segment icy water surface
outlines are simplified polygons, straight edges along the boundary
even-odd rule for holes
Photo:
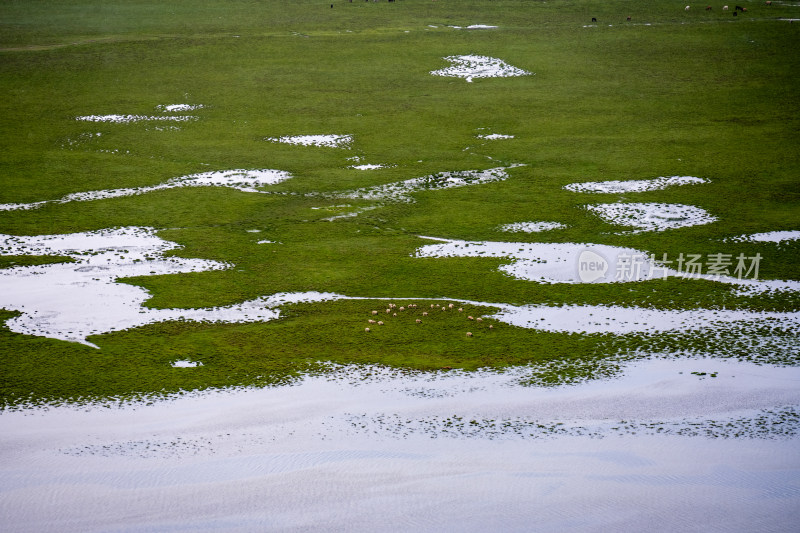
[[[59,531],[110,531],[319,530],[458,531],[513,530],[582,531],[615,530],[791,530],[800,508],[800,455],[798,449],[800,369],[759,366],[748,363],[666,358],[633,364],[622,378],[547,389],[518,386],[531,368],[518,368],[504,374],[444,372],[411,375],[375,367],[339,367],[329,376],[307,378],[296,385],[269,389],[202,393],[143,406],[39,409],[0,413],[0,512],[15,531],[44,531],[57,522]]]

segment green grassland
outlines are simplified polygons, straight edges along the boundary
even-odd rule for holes
[[[724,243],[721,239],[746,233],[800,229],[800,53],[800,24],[778,19],[800,17],[800,7],[782,3],[744,2],[749,12],[738,15],[672,1],[399,0],[395,2],[323,1],[0,1],[0,7],[0,204],[56,199],[73,192],[154,185],[175,177],[211,170],[270,168],[290,171],[295,177],[268,189],[280,193],[332,192],[390,183],[443,171],[482,169],[517,164],[506,181],[465,188],[415,193],[413,203],[388,203],[354,217],[325,222],[336,202],[299,194],[255,194],[217,188],[185,188],[101,201],[49,205],[37,210],[0,212],[0,233],[20,235],[57,234],[131,225],[156,227],[161,237],[181,244],[178,256],[231,262],[231,270],[125,279],[151,291],[150,308],[189,308],[227,305],[273,293],[315,290],[373,299],[286,306],[280,320],[255,324],[163,323],[90,338],[102,349],[13,333],[0,326],[0,405],[84,398],[115,398],[209,387],[279,383],[320,366],[319,362],[382,364],[411,369],[476,368],[562,361],[566,372],[581,372],[581,364],[624,353],[686,350],[793,363],[786,355],[734,339],[714,341],[679,335],[655,338],[557,334],[513,327],[488,320],[468,339],[463,316],[442,314],[416,327],[410,314],[367,336],[363,331],[370,311],[399,296],[426,307],[437,298],[520,304],[615,304],[674,308],[719,307],[783,311],[798,310],[798,295],[738,296],[723,284],[675,279],[612,285],[543,285],[514,279],[497,271],[501,259],[414,259],[422,235],[471,240],[592,243],[627,246],[653,253],[761,253],[760,278],[800,280],[800,244]],[[619,201],[686,203],[717,215],[717,223],[668,231],[625,235],[584,208],[586,204]],[[706,177],[711,183],[628,195],[574,193],[561,188],[575,181],[641,179],[675,175]],[[465,80],[428,74],[447,65],[445,55],[486,54],[536,74],[526,77]],[[75,117],[96,114],[152,114],[157,105],[202,104],[197,120],[173,129],[146,124],[79,123]],[[351,150],[272,144],[266,137],[343,132],[355,137]],[[558,221],[568,228],[535,234],[501,232],[499,225],[528,220]],[[0,268],[47,262],[52,258],[0,257]],[[349,169],[353,156],[392,167],[366,172]],[[170,362],[182,358],[202,359],[202,368],[171,369]],[[513,139],[489,142],[475,136],[490,132],[515,135]],[[498,29],[469,31],[448,26],[497,25]],[[260,238],[281,242],[280,246],[257,245]],[[492,309],[469,308],[473,314],[490,314]],[[543,381],[564,379],[557,371]],[[0,320],[15,314],[0,310]]]

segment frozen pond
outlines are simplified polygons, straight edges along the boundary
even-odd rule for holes
[[[285,303],[303,301],[323,301],[333,296],[320,293],[277,294],[223,307],[188,309],[152,309],[143,306],[149,295],[145,289],[119,282],[119,278],[207,271],[225,269],[231,266],[220,262],[163,255],[179,247],[174,243],[160,239],[152,228],[128,227],[72,234],[23,237],[0,234],[0,253],[10,255],[53,255],[70,257],[72,262],[0,269],[0,307],[21,312],[20,316],[8,320],[5,325],[15,332],[48,337],[96,346],[86,339],[90,336],[170,320],[182,320],[206,322],[251,322],[271,320],[279,316],[278,306]]]
[[[530,370],[522,367],[506,374],[445,372],[404,376],[386,369],[343,367],[329,377],[307,378],[295,386],[197,394],[147,406],[66,408],[0,413],[0,512],[15,531],[81,531],[353,530],[426,531],[530,530],[531,524],[548,531],[651,530],[655,521],[659,530],[792,530],[800,507],[800,457],[797,447],[800,370],[712,360],[655,360],[630,366],[624,378],[543,390],[515,385]]]

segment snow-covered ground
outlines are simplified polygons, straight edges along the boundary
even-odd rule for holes
[[[311,146],[349,149],[353,141],[353,136],[348,134],[315,134],[311,135],[299,135],[293,136],[271,137],[265,139],[271,142],[304,146]]]
[[[515,232],[534,233],[566,228],[567,226],[561,223],[555,222],[520,222],[516,223],[506,224],[500,227],[500,231]]]
[[[471,82],[476,78],[487,78],[510,77],[525,76],[532,75],[532,73],[508,64],[504,61],[500,59],[491,57],[475,55],[462,55],[458,56],[450,56],[443,58],[451,63],[451,66],[430,72],[435,76],[454,77],[464,78],[467,82]]]
[[[220,171],[211,171],[174,178],[155,186],[103,190],[79,192],[67,195],[57,200],[28,203],[0,204],[0,211],[37,209],[49,204],[61,204],[79,201],[90,201],[129,196],[139,195],[157,191],[182,187],[227,187],[246,192],[262,192],[258,188],[279,183],[292,177],[290,173],[285,171],[269,169],[235,169]]]
[[[689,176],[674,176],[670,177],[664,177],[642,180],[619,180],[596,182],[580,182],[567,185],[563,188],[575,192],[602,193],[618,193],[643,192],[661,190],[669,187],[696,184],[709,183],[707,179]]]
[[[651,203],[620,203],[588,205],[587,208],[601,217],[614,224],[637,228],[632,232],[653,231],[661,231],[707,224],[714,222],[717,218],[701,208],[694,206],[679,204]]]

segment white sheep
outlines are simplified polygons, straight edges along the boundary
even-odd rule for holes
[[[686,10],[687,12],[690,10],[690,6],[687,5],[685,8],[685,12]]]
[[[428,312],[424,312],[423,311],[422,316],[428,316]]]
[[[366,327],[365,330],[365,332],[368,332],[366,333],[370,332],[370,328],[368,327]]]
[[[371,313],[373,314],[371,315],[377,315],[378,313],[378,311],[377,310],[373,310]]]
[[[470,332],[467,332],[466,335],[467,337],[471,337],[474,335]]]
[[[419,324],[422,322],[421,319],[416,319],[416,323]]]
[[[383,321],[379,321],[378,320],[377,325],[381,326],[385,324],[384,323]]]
[[[481,322],[483,321],[482,318],[479,317],[477,318],[476,319],[477,322]]]
[[[375,320],[370,319],[369,318],[368,323],[373,324],[377,323],[376,322]]]
[[[454,308],[454,304],[450,303],[448,307],[451,309]]]
[[[466,317],[470,320],[471,320],[475,319],[471,316]]]

